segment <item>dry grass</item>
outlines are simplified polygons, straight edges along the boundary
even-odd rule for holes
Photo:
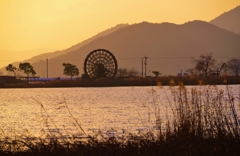
[[[156,123],[159,128],[158,133],[151,132],[134,134],[116,133],[114,129],[109,130],[107,134],[103,134],[100,130],[92,135],[87,135],[83,130],[79,132],[79,136],[65,137],[57,132],[52,132],[48,131],[45,138],[36,138],[32,136],[24,135],[19,135],[12,139],[6,136],[0,141],[0,155],[185,155],[238,155],[240,152],[240,139],[239,118],[238,111],[240,103],[233,95],[230,88],[226,84],[226,92],[224,92],[213,85],[209,86],[205,85],[199,88],[186,89],[183,82],[179,81],[176,87],[176,81],[172,78],[168,83],[171,89],[173,102],[169,102],[169,106],[172,110],[172,117],[166,122],[162,124],[159,112],[158,101],[155,101],[154,107],[155,111]],[[74,121],[77,122],[73,115],[69,112]],[[76,123],[79,129],[82,129],[80,125]],[[67,104],[65,104],[68,110]]]

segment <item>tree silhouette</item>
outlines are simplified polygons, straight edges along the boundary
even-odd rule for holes
[[[63,74],[67,76],[71,76],[71,81],[72,79],[73,76],[78,76],[79,75],[79,71],[77,67],[76,66],[69,63],[63,63],[64,69],[64,73]]]
[[[20,63],[19,65],[19,69],[24,71],[24,72],[27,76],[27,81],[30,73],[32,75],[34,76],[36,74],[35,70],[34,70],[32,65],[29,64],[31,63],[26,62],[24,63]]]
[[[197,72],[195,68],[190,68],[184,71],[188,73],[191,75],[197,75]]]
[[[115,76],[120,77],[127,77],[128,75],[128,70],[125,68],[118,68],[117,73],[117,75]]]
[[[133,68],[129,69],[125,68],[118,68],[117,73],[116,77],[117,76],[119,78],[123,78],[126,77],[124,78],[129,77],[136,77],[140,76],[140,72]]]
[[[236,74],[236,76],[239,76],[240,70],[240,59],[235,59],[233,58],[229,60],[228,59],[227,66],[228,69]]]
[[[217,64],[216,65],[213,69],[212,74],[213,75],[219,76],[223,70],[226,75],[227,71],[227,67],[226,63],[221,62]]]
[[[15,73],[14,74],[15,77],[16,75],[15,70],[16,70],[18,69],[11,64],[10,64],[5,68],[7,72],[8,71]]]
[[[155,76],[156,77],[157,77],[162,74],[163,73],[161,73],[158,71],[152,71],[152,72]]]
[[[136,68],[132,68],[128,70],[128,77],[136,77],[140,76],[140,72],[135,69]]]
[[[212,70],[212,69],[215,65],[216,61],[217,60],[213,59],[212,54],[208,54],[206,55],[201,55],[198,59],[192,58],[193,63],[195,63],[195,65],[194,69],[199,72],[203,74],[204,76],[208,76]]]

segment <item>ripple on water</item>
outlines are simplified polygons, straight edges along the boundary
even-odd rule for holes
[[[79,124],[85,131],[98,129],[106,131],[112,128],[120,130],[125,129],[129,132],[134,132],[156,127],[156,119],[155,112],[157,105],[160,109],[160,116],[164,123],[166,116],[171,117],[171,105],[173,101],[169,87],[163,87],[160,89],[157,87],[105,87],[101,88],[52,88],[30,89],[6,89],[0,90],[0,126],[5,134],[12,134],[13,129],[23,134],[27,129],[32,135],[41,135],[42,130],[48,131],[50,129],[53,131],[57,130],[66,135],[70,135],[67,133],[75,133],[79,132]],[[235,98],[239,99],[239,85],[233,85],[230,89],[234,94]],[[226,86],[218,86],[219,89],[226,90]],[[191,89],[192,85],[186,88]],[[199,89],[206,89],[203,87]]]

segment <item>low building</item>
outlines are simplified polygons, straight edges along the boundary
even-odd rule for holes
[[[38,81],[40,77],[41,76],[21,76],[17,78],[21,79],[19,80],[28,81]]]
[[[0,84],[12,84],[16,82],[16,76],[0,76]]]

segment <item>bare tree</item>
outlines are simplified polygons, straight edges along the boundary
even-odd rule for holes
[[[220,62],[221,63],[217,63],[213,68],[211,75],[219,76],[222,72],[223,71],[226,76],[227,72],[227,67],[226,63]]]
[[[191,69],[186,69],[188,70],[184,71],[192,75],[197,75],[197,70],[196,72],[195,68],[189,68]]]
[[[135,68],[129,69],[123,68],[119,68],[117,73],[117,77],[135,77],[140,76],[140,72],[134,69]]]
[[[236,74],[236,76],[239,76],[240,70],[240,59],[236,59],[232,58],[233,59],[228,60],[227,65],[228,69]]]
[[[119,68],[117,71],[117,77],[127,77],[127,69],[125,68]]]
[[[204,76],[208,76],[212,70],[212,69],[215,65],[216,61],[217,60],[213,59],[212,54],[208,54],[206,55],[201,55],[198,59],[192,58],[193,63],[195,63],[195,65],[194,69],[199,72],[203,74]]]
[[[131,69],[129,69],[128,72],[128,77],[136,77],[140,76],[140,72],[133,68]]]

